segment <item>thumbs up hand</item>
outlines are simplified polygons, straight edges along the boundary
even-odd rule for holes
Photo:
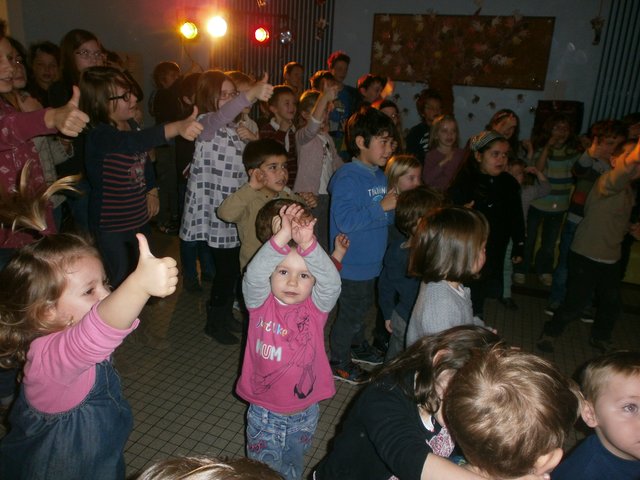
[[[74,84],[72,97],[67,104],[61,107],[47,110],[44,118],[47,128],[55,128],[65,135],[72,137],[77,137],[89,121],[89,116],[78,108],[80,97],[80,90]]]
[[[266,101],[270,99],[273,94],[273,86],[268,83],[269,77],[267,73],[265,72],[262,78],[251,87],[246,93],[247,98],[252,102],[256,100]]]
[[[154,257],[150,250],[146,237],[141,234],[135,234],[139,244],[139,258],[137,267],[133,274],[139,287],[145,291],[150,296],[165,297],[175,292],[178,281],[178,270],[176,261],[172,257],[158,258]]]
[[[194,106],[192,114],[184,120],[177,122],[178,132],[181,136],[187,140],[192,141],[196,139],[200,134],[203,130],[203,125],[196,120],[198,113],[198,108]]]

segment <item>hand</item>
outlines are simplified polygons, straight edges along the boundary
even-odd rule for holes
[[[289,204],[282,207],[279,212],[280,223],[280,227],[276,233],[274,228],[274,241],[281,247],[287,244],[292,238],[292,223],[294,219],[301,216],[304,210],[302,206],[298,204]],[[273,227],[273,220],[272,225]]]
[[[23,112],[30,112],[42,109],[43,107],[38,100],[33,97],[25,92],[17,92],[15,97],[18,103],[19,109]]]
[[[132,274],[135,278],[136,284],[146,292],[150,296],[165,297],[175,292],[178,281],[178,270],[176,261],[172,257],[158,258],[154,257],[150,250],[146,237],[141,234],[136,234],[139,245],[139,259],[136,269]]]
[[[305,203],[308,208],[315,208],[317,205],[317,196],[310,192],[297,192],[298,195],[303,199]]]
[[[239,125],[236,130],[239,138],[243,141],[246,142],[257,140],[258,140],[259,137],[246,127],[243,125]]]
[[[187,140],[194,141],[203,130],[203,125],[196,120],[198,113],[198,109],[195,105],[192,113],[187,119],[177,122],[177,130],[180,135]]]
[[[325,97],[328,102],[335,100],[339,91],[339,85],[333,82],[323,81],[322,92],[323,96]]]
[[[398,194],[396,189],[393,189],[387,193],[380,203],[381,206],[386,213],[386,211],[395,210],[396,206]]]
[[[391,320],[385,320],[384,323],[385,328],[389,333],[393,333],[392,327],[392,323]]]
[[[146,194],[147,201],[147,205],[148,217],[149,219],[153,217],[158,214],[160,207],[159,197],[158,196],[157,189],[153,189]]]
[[[273,86],[268,83],[268,74],[264,73],[263,77],[246,92],[246,95],[249,101],[253,102],[256,100],[266,101],[269,100],[273,93]]]
[[[45,114],[45,123],[48,128],[55,128],[65,135],[72,137],[77,137],[82,131],[89,121],[89,116],[78,108],[80,96],[80,91],[74,84],[72,97],[67,104],[61,107],[53,109],[48,109]]]
[[[265,175],[263,171],[259,168],[255,168],[249,171],[249,185],[252,189],[257,191],[262,189],[265,184]]]
[[[350,241],[347,235],[343,233],[339,233],[336,237],[334,241],[334,246],[333,257],[337,260],[341,262],[344,257],[350,245]]]
[[[311,217],[299,215],[292,220],[292,239],[299,245],[302,250],[306,250],[312,245],[315,240],[314,229],[317,219]]]
[[[522,257],[518,256],[514,257],[511,258],[513,264],[518,264],[522,263],[523,259]]]

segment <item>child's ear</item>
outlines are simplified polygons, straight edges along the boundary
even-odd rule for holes
[[[581,411],[581,416],[586,425],[590,427],[590,428],[594,428],[598,426],[598,423],[594,406],[591,402],[587,400],[583,400]]]
[[[478,152],[474,152],[474,156],[477,162],[480,163],[482,159],[482,155]]]
[[[56,306],[55,304],[51,304],[44,307],[41,317],[40,315],[40,319],[41,318],[47,323],[53,322],[56,319],[57,315],[57,311]]]
[[[563,454],[563,450],[561,448],[557,448],[546,454],[541,455],[536,461],[534,467],[534,474],[539,475],[551,472],[560,462],[562,458]]]
[[[277,110],[278,110],[276,105],[267,104],[269,110],[274,116],[277,112]]]
[[[366,139],[362,136],[356,136],[355,139],[356,146],[357,146],[359,150],[361,150],[366,149],[365,140]]]

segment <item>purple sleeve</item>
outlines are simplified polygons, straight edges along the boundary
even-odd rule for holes
[[[31,112],[13,112],[5,115],[0,118],[0,151],[6,151],[17,145],[24,143],[32,138],[36,136],[56,133],[57,129],[50,129],[46,127],[44,120],[46,109],[42,109]]]
[[[208,141],[213,139],[217,130],[233,121],[236,116],[245,108],[250,106],[252,104],[244,94],[240,94],[235,98],[222,106],[218,111],[206,113],[198,117],[198,121],[203,125],[204,129],[200,136],[203,141]]]

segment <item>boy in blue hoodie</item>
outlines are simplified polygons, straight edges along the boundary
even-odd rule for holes
[[[378,365],[383,360],[365,341],[363,318],[374,301],[375,282],[382,268],[382,261],[387,243],[388,227],[393,221],[393,211],[396,205],[397,191],[387,192],[387,181],[382,169],[392,154],[392,149],[394,126],[391,119],[383,113],[373,108],[364,108],[350,117],[346,127],[346,141],[349,152],[353,157],[352,161],[336,171],[331,180],[328,189],[331,196],[330,213],[330,234],[332,243],[341,232],[350,238],[350,247],[342,262],[343,266],[341,271],[342,289],[338,302],[338,313],[330,335],[331,365],[335,378],[353,384],[366,382],[367,376],[353,361]]]

